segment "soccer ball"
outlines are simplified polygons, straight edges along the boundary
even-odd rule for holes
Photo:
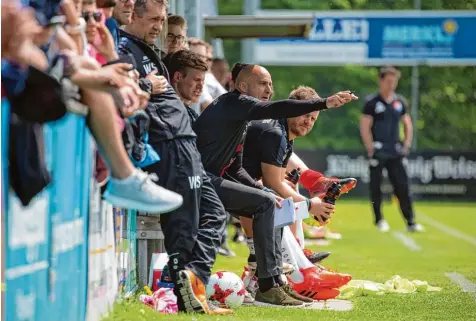
[[[234,308],[240,307],[243,303],[246,290],[243,281],[234,273],[226,271],[220,271],[210,276],[210,278],[206,288],[206,294],[211,303],[215,304],[221,307]]]

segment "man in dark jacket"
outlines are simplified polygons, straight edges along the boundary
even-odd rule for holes
[[[132,56],[140,77],[149,79],[142,83],[149,86],[150,101],[146,110],[151,120],[149,131],[149,142],[161,157],[161,161],[146,168],[147,171],[156,173],[159,177],[159,184],[181,194],[184,200],[182,207],[161,218],[161,223],[165,238],[165,245],[169,258],[169,266],[180,311],[213,314],[229,314],[232,310],[216,308],[207,303],[204,283],[207,284],[225,226],[226,215],[223,207],[202,165],[200,155],[195,145],[196,136],[192,129],[186,108],[168,82],[169,75],[158,54],[158,50],[154,45],[166,19],[167,1],[138,0],[135,5],[131,24],[125,27],[125,32],[121,32],[120,49],[120,56],[125,59]],[[168,80],[164,84],[163,79]]]
[[[243,68],[239,75],[235,85],[235,90],[219,97],[207,107],[195,123],[194,129],[197,134],[197,146],[200,151],[204,165],[226,210],[236,215],[253,218],[254,242],[257,264],[259,290],[255,296],[256,304],[280,306],[287,305],[295,306],[302,305],[302,301],[294,300],[291,294],[287,292],[280,279],[282,263],[279,250],[281,242],[280,229],[274,229],[274,216],[275,200],[271,193],[265,191],[264,187],[253,179],[242,166],[242,150],[248,126],[250,120],[269,119],[277,119],[300,116],[315,111],[338,107],[358,98],[348,91],[338,93],[325,99],[303,100],[285,100],[274,102],[267,102],[272,94],[272,85],[271,76],[265,68],[257,65],[250,65]]]

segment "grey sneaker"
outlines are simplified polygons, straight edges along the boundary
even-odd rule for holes
[[[313,304],[314,302],[314,300],[310,298],[303,296],[294,291],[289,284],[284,284],[286,285],[282,286],[283,290],[290,296],[295,299],[304,302],[305,307],[306,306],[309,306]]]
[[[278,286],[276,286],[263,293],[259,289],[257,292],[255,298],[255,306],[282,307],[287,307],[291,308],[298,307],[304,307],[303,301],[296,300],[285,292],[283,288]]]
[[[183,202],[182,196],[176,193],[166,189],[152,182],[159,180],[155,174],[148,174],[137,168],[132,175],[124,180],[110,179],[108,186],[104,195],[105,200],[118,207],[135,210],[152,214],[159,214],[172,211],[180,207]]]

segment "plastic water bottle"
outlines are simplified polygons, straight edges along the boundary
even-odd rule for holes
[[[295,185],[298,183],[301,175],[301,173],[299,168],[296,168],[290,172],[286,173],[286,179]]]
[[[326,192],[326,194],[322,200],[322,202],[330,204],[335,205],[336,201],[340,196],[341,190],[342,185],[336,182],[333,182]],[[324,225],[328,224],[329,220],[323,218],[324,222]]]

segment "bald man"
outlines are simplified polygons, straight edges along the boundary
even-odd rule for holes
[[[254,245],[257,261],[258,289],[255,299],[257,305],[285,306],[300,306],[304,303],[296,299],[295,293],[280,279],[282,262],[280,247],[282,233],[281,229],[274,229],[274,211],[276,200],[280,199],[251,177],[242,166],[242,149],[249,121],[264,119],[279,119],[304,115],[316,111],[339,107],[358,98],[348,91],[340,92],[329,97],[310,100],[284,100],[273,102],[268,101],[273,93],[271,76],[265,68],[257,65],[248,65],[242,69],[237,78],[234,91],[220,96],[203,112],[194,125],[194,130],[197,135],[197,146],[201,154],[205,170],[209,173],[218,195],[227,211],[239,216],[253,218]]]

